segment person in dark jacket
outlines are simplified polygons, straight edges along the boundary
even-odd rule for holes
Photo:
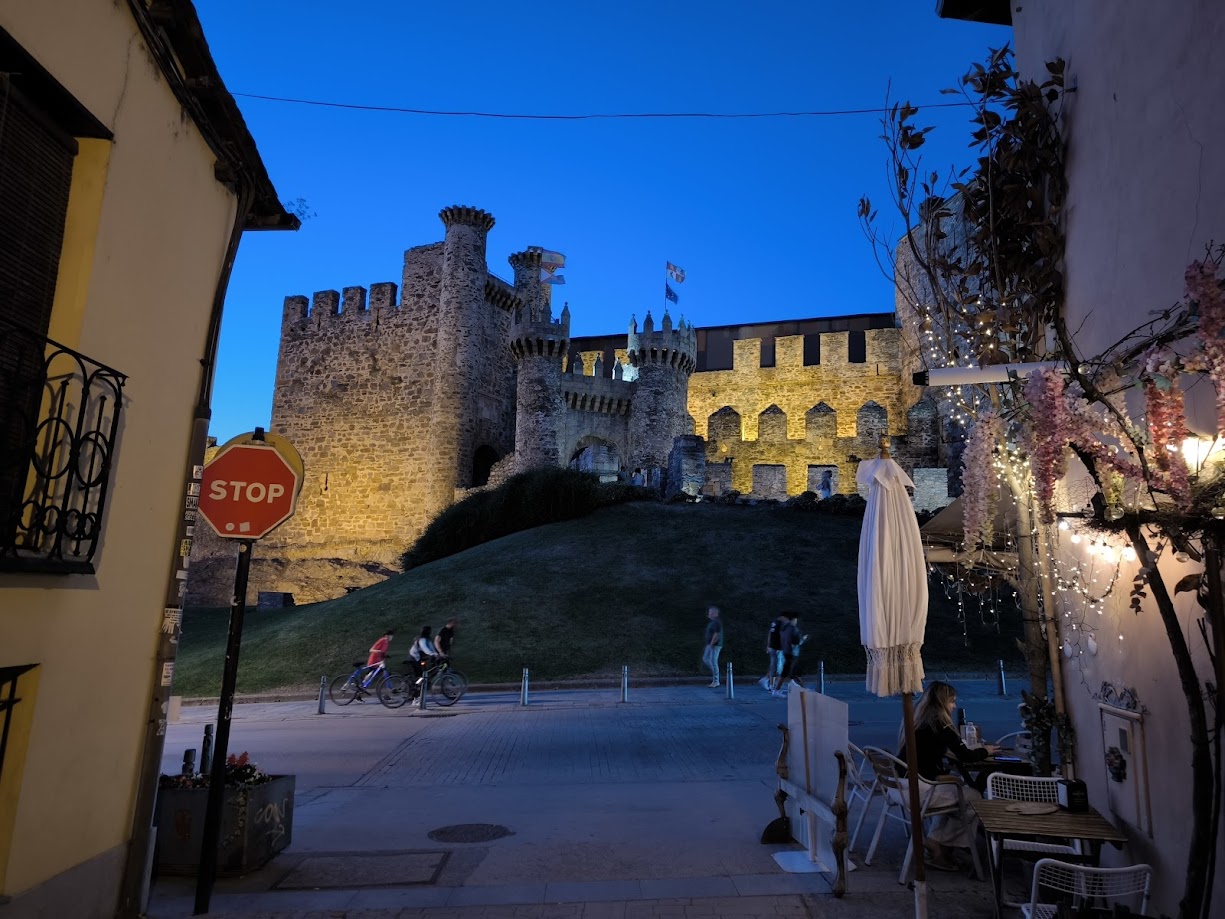
[[[931,784],[937,781],[955,781],[954,777],[947,775],[945,759],[950,756],[962,763],[978,762],[997,751],[992,745],[971,750],[963,743],[953,722],[957,699],[955,688],[947,683],[933,680],[915,707],[915,731],[916,759],[920,780],[920,798],[927,810],[955,806],[958,800],[957,790],[946,784]],[[978,818],[967,805],[963,814],[951,813],[937,816],[931,831],[925,835],[924,844],[928,851],[927,864],[943,870],[958,870],[950,849],[974,846],[978,827]],[[966,802],[982,797],[973,788],[963,787],[961,791],[962,800]],[[904,734],[901,734],[898,758],[907,760]]]

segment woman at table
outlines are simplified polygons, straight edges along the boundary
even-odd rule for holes
[[[960,780],[946,774],[944,763],[946,757],[952,757],[963,764],[981,761],[997,751],[993,744],[971,750],[963,743],[953,723],[957,700],[955,688],[947,683],[933,680],[917,704],[915,712],[916,761],[921,780],[920,795],[928,808],[950,807],[957,804],[957,790],[947,784],[933,784]],[[951,849],[974,846],[978,827],[978,818],[968,806],[963,814],[946,814],[935,817],[932,829],[925,837],[924,844],[928,852],[927,864],[943,870],[957,870],[958,866],[952,856]],[[962,800],[968,801],[982,797],[973,788],[963,787],[961,791]],[[899,759],[906,760],[904,732],[900,732]]]

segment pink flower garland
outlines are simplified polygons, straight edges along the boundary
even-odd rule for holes
[[[1042,522],[1051,523],[1054,519],[1053,501],[1055,485],[1067,470],[1067,447],[1073,435],[1072,417],[1065,394],[1064,376],[1058,370],[1048,368],[1033,373],[1026,380],[1024,395],[1030,405],[1032,419],[1026,430],[1027,445]]]
[[[1002,420],[993,412],[988,412],[978,418],[974,428],[967,440],[962,459],[963,507],[963,520],[964,536],[967,547],[990,546],[994,539],[992,506],[995,490],[992,485],[994,476],[993,455],[996,444],[1003,442],[1004,430]]]

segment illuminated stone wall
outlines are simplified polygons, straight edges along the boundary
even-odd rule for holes
[[[733,369],[694,373],[689,383],[688,406],[697,434],[707,438],[706,494],[719,494],[729,487],[747,495],[775,498],[814,489],[823,468],[835,468],[836,491],[854,494],[856,460],[876,456],[876,438],[884,432],[895,438],[893,455],[908,472],[938,465],[938,435],[934,405],[918,401],[924,393],[910,381],[913,360],[905,348],[900,329],[866,330],[864,363],[848,361],[849,332],[829,332],[820,334],[820,364],[804,365],[804,335],[775,338],[775,367],[761,367],[761,338],[734,341]]]

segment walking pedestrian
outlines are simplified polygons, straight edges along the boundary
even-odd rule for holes
[[[787,613],[787,623],[781,633],[781,650],[782,665],[775,681],[775,686],[771,694],[784,697],[787,693],[787,685],[797,672],[797,661],[800,648],[807,639],[807,635],[801,635],[799,628],[799,618],[797,613]]]
[[[720,686],[718,663],[719,656],[724,642],[724,631],[719,608],[712,605],[707,610],[708,622],[705,632],[705,645],[702,658],[703,664],[710,668],[712,676],[711,688],[716,688]]]
[[[767,645],[768,665],[766,674],[759,682],[763,689],[772,692],[775,678],[782,670],[781,635],[783,629],[790,622],[785,614],[779,614],[770,624],[767,636]]]

